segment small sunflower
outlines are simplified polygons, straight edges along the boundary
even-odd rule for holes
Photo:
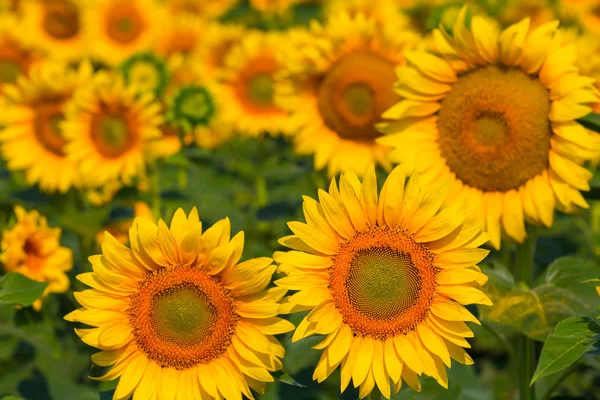
[[[377,27],[385,30],[392,29],[397,30],[403,28],[407,28],[410,24],[410,19],[406,14],[402,13],[395,0],[332,0],[324,4],[325,8],[325,14],[334,18],[340,14],[346,13],[353,17],[355,17],[361,14],[369,18],[374,20]]]
[[[322,383],[341,364],[341,392],[345,390],[351,379],[361,398],[368,395],[376,386],[387,399],[397,393],[404,382],[415,391],[421,390],[418,376],[423,373],[434,378],[443,387],[448,388],[447,367],[451,367],[451,359],[467,365],[474,363],[463,348],[471,347],[465,338],[474,336],[464,321],[480,323],[464,306],[470,304],[492,305],[490,301],[477,287],[485,283],[487,278],[476,265],[486,257],[488,250],[477,248],[490,238],[480,230],[481,224],[465,224],[466,205],[465,201],[444,207],[448,187],[431,186],[425,192],[414,172],[406,185],[404,167],[398,166],[392,171],[378,195],[375,168],[370,166],[362,183],[352,171],[342,175],[338,186],[333,179],[328,192],[319,191],[318,201],[305,196],[303,206],[306,223],[292,222],[288,224],[294,235],[282,238],[279,243],[294,250],[275,253],[274,257],[285,277],[274,282],[280,287],[299,291],[285,299],[281,312],[311,311],[296,328],[292,342],[316,334],[327,336],[315,348],[323,351],[312,378]]]
[[[69,142],[65,149],[69,157],[79,163],[82,182],[89,187],[95,187],[119,179],[124,185],[130,185],[134,177],[145,175],[145,159],[148,143],[161,137],[161,133],[158,127],[162,123],[161,108],[159,104],[153,101],[153,97],[149,92],[138,96],[134,87],[125,85],[121,76],[100,71],[94,77],[92,83],[79,89],[69,104],[63,126],[65,136]]]
[[[555,208],[565,212],[574,212],[577,206],[588,207],[579,190],[589,190],[590,172],[581,165],[596,154],[599,136],[579,125],[576,120],[592,111],[590,105],[600,99],[591,78],[580,76],[574,63],[577,58],[575,45],[563,46],[557,30],[558,22],[547,23],[534,30],[529,30],[529,20],[525,19],[500,33],[484,18],[474,15],[469,29],[465,26],[466,8],[462,9],[454,27],[452,37],[443,30],[433,31],[438,55],[422,52],[406,53],[409,66],[400,70],[396,91],[403,99],[384,114],[384,118],[396,120],[380,128],[388,134],[378,140],[382,145],[394,146],[393,159],[417,170],[426,184],[442,179],[451,179],[451,194],[468,200],[470,219],[484,223],[492,238],[491,244],[499,249],[502,233],[519,243],[527,237],[523,220],[551,227]]]
[[[22,77],[15,86],[5,86],[4,107],[0,116],[0,125],[4,125],[4,129],[0,129],[0,149],[10,170],[24,170],[27,185],[38,184],[42,191],[64,193],[77,182],[77,163],[66,155],[67,140],[61,127],[61,123],[65,117],[66,106],[77,89],[90,82],[92,77],[92,66],[88,63],[82,63],[77,69],[67,68],[61,63],[45,63],[32,66],[28,78]]]
[[[33,280],[41,282],[49,282],[41,298],[36,300],[32,306],[38,312],[41,308],[43,299],[50,293],[63,293],[68,290],[70,282],[66,272],[72,269],[73,265],[72,253],[69,248],[60,246],[61,229],[49,227],[45,218],[36,211],[27,212],[23,207],[16,206],[14,210],[17,218],[15,225],[3,231],[0,247],[0,263],[4,272],[17,272]]]
[[[163,60],[152,53],[146,52],[141,52],[135,54],[128,58],[121,64],[120,69],[125,81],[126,85],[134,87],[137,92],[141,93],[150,92],[156,95],[161,95],[167,86],[169,79],[169,72],[167,66]]]
[[[279,301],[287,291],[281,288],[267,288],[275,268],[270,258],[258,258],[239,263],[244,243],[243,231],[231,238],[229,219],[223,219],[202,233],[202,226],[195,207],[187,218],[181,209],[177,210],[169,227],[161,220],[156,224],[145,218],[136,218],[130,231],[130,250],[109,234],[105,234],[101,255],[89,257],[94,271],[78,275],[78,279],[93,288],[74,294],[83,307],[67,315],[66,320],[90,325],[94,328],[75,330],[85,343],[102,350],[92,356],[92,361],[101,366],[113,366],[107,374],[95,379],[106,381],[120,377],[114,396],[115,400],[134,398],[185,399],[241,399],[243,395],[253,400],[250,388],[264,395],[267,383],[274,380],[269,372],[281,369],[284,349],[273,335],[289,332],[294,325],[277,317]]]
[[[290,126],[288,122],[288,113],[274,103],[274,86],[275,76],[281,72],[283,66],[279,52],[287,46],[285,39],[280,34],[254,32],[245,36],[238,44],[233,47],[225,60],[226,66],[222,72],[220,85],[215,86],[214,93],[215,97],[228,106],[224,111],[227,119],[234,122],[236,131],[242,134],[250,136],[257,136],[266,132],[273,134],[284,133],[290,133]]]
[[[215,79],[225,67],[225,61],[232,48],[246,36],[250,33],[243,25],[213,23],[207,26],[204,38],[202,44],[193,58],[194,64],[193,68],[199,71],[199,75],[207,81]]]
[[[81,18],[81,11],[79,6],[74,0],[51,0],[45,1],[30,0],[22,2],[22,28],[32,45],[38,46],[53,58],[67,61],[76,60],[82,57],[85,49],[83,26]]]
[[[92,55],[110,65],[116,65],[136,52],[150,50],[152,46],[160,33],[162,28],[165,13],[155,0],[90,0],[85,3],[84,14],[84,20],[87,38]]]
[[[161,57],[168,58],[178,54],[182,55],[186,57],[196,52],[202,43],[206,23],[201,19],[192,15],[182,14],[184,15],[177,14],[170,17],[167,21],[163,32],[156,42],[153,47],[154,51]]]
[[[14,84],[19,75],[27,75],[30,68],[34,63],[40,59],[40,55],[26,45],[21,37],[19,23],[11,14],[5,15],[0,15],[0,96],[3,92],[3,87],[7,84]]]
[[[326,25],[313,24],[311,35],[301,31],[293,35],[293,39],[298,43],[296,52],[285,57],[286,69],[276,84],[277,102],[292,114],[285,123],[292,128],[299,128],[294,137],[296,150],[303,154],[315,153],[315,168],[322,169],[327,165],[329,176],[352,169],[355,173],[363,173],[371,163],[377,162],[387,169],[392,168],[388,158],[390,148],[374,141],[380,134],[373,125],[381,120],[379,116],[399,99],[392,87],[397,78],[395,68],[404,63],[404,52],[416,42],[416,36],[408,31],[379,30],[376,21],[360,13],[353,17],[345,12],[328,21]]]

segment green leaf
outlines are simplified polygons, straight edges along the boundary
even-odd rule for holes
[[[600,275],[600,267],[593,262],[577,257],[563,257],[556,260],[548,268],[544,278],[537,287],[530,289],[517,286],[504,266],[497,265],[493,268],[489,266],[483,268],[490,281],[482,288],[494,303],[494,307],[479,307],[480,314],[483,319],[511,327],[536,340],[543,341],[549,336],[558,322],[570,317],[585,316],[594,317],[597,313],[596,307],[598,296],[593,285],[583,282]]]
[[[111,391],[100,392],[100,400],[112,400],[115,391],[113,390]]]
[[[591,113],[586,116],[578,120],[583,126],[596,132],[600,132],[600,114]]]
[[[2,400],[26,400],[22,398],[21,397],[11,396],[10,396],[5,396],[7,397],[3,397]]]
[[[277,371],[279,372],[274,373],[274,378],[278,381],[285,384],[293,386],[305,388],[306,386],[299,383],[295,380],[288,374],[282,371]]]
[[[594,321],[589,318],[568,318],[557,325],[553,333],[548,337],[542,350],[538,365],[531,382],[532,385],[539,378],[556,373],[574,363],[593,347],[595,343],[600,339],[600,327]]]
[[[0,278],[0,304],[17,304],[23,306],[29,306],[36,300],[40,298],[48,284],[48,282],[38,282],[30,279],[21,274],[13,272],[11,272]]]

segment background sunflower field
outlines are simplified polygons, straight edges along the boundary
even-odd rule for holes
[[[374,163],[380,187],[396,163],[428,154],[412,142],[391,144],[378,137],[397,134],[397,127],[438,111],[410,114],[423,104],[394,107],[401,97],[419,96],[418,87],[433,88],[413,102],[431,105],[430,98],[447,83],[406,68],[411,53],[431,51],[436,45],[435,29],[460,50],[450,56],[459,70],[471,47],[482,46],[477,33],[463,42],[456,20],[475,28],[478,15],[499,31],[528,18],[529,32],[560,20],[561,40],[579,52],[573,68],[578,78],[565,84],[574,93],[567,118],[557,123],[579,123],[577,140],[552,139],[563,164],[552,169],[573,179],[563,193],[570,200],[531,217],[526,199],[519,203],[521,232],[498,215],[495,223],[482,223],[498,233],[483,246],[491,251],[479,266],[489,279],[482,289],[494,306],[466,306],[482,323],[469,325],[475,336],[468,340],[474,365],[453,364],[448,370],[447,390],[430,377],[421,377],[422,392],[404,386],[393,399],[485,400],[490,399],[600,399],[600,176],[596,170],[600,159],[600,78],[600,1],[596,0],[222,0],[0,0],[0,400],[112,400],[118,380],[100,382],[88,378],[102,375],[107,369],[89,361],[95,350],[82,342],[64,316],[80,307],[74,293],[88,288],[75,275],[93,271],[88,257],[102,253],[104,231],[126,245],[134,218],[170,221],[179,207],[188,213],[196,206],[205,228],[229,217],[232,233],[245,232],[244,260],[270,256],[285,249],[279,240],[290,235],[289,221],[304,221],[303,195],[318,199],[334,177],[351,170],[360,175]],[[284,365],[258,399],[358,399],[360,391],[351,385],[340,395],[340,375],[337,371],[320,384],[312,377],[322,351],[312,348],[324,338],[320,335],[292,343],[292,332],[277,336],[285,349]],[[350,90],[347,97],[335,97],[347,76],[383,89],[375,95]],[[535,205],[556,194],[540,186],[531,190]],[[534,52],[556,39],[541,35],[527,45]],[[285,316],[297,327],[307,312]],[[529,360],[518,356],[527,342]],[[366,115],[365,101],[377,103]],[[528,277],[518,269],[529,262]],[[377,60],[363,57],[366,51],[377,55]],[[535,391],[526,391],[533,377]],[[386,63],[398,68],[391,74]],[[280,270],[273,279],[285,276]]]

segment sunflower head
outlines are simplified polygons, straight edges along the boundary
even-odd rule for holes
[[[470,205],[469,220],[484,223],[492,238],[492,246],[499,248],[502,234],[521,243],[526,236],[524,221],[547,226],[552,226],[554,209],[569,212],[575,211],[576,206],[588,207],[579,190],[589,190],[590,172],[581,165],[597,153],[598,135],[580,125],[576,120],[589,113],[600,98],[591,78],[581,76],[575,64],[577,59],[576,46],[563,44],[556,20],[531,30],[528,18],[500,32],[493,23],[480,16],[473,16],[470,26],[466,24],[467,9],[463,7],[450,35],[443,28],[433,31],[436,53],[410,52],[406,54],[408,65],[398,71],[399,80],[394,88],[401,100],[384,114],[384,118],[397,120],[380,126],[386,136],[378,138],[379,143],[393,147],[392,159],[420,171],[426,184],[445,177],[450,179],[451,191],[458,197],[467,199]]]
[[[19,75],[27,75],[30,68],[40,58],[38,54],[30,48],[22,38],[20,31],[20,26],[18,20],[11,14],[6,15],[0,14],[0,95],[2,95],[4,84],[14,84]]]
[[[284,59],[286,68],[279,78],[275,89],[277,102],[291,114],[288,124],[298,129],[293,136],[298,153],[315,153],[315,168],[321,169],[327,165],[329,176],[349,169],[362,174],[371,163],[377,162],[388,169],[392,166],[388,159],[389,147],[376,144],[375,139],[381,135],[374,126],[381,121],[381,114],[399,99],[392,86],[396,80],[396,67],[404,64],[404,52],[416,43],[416,36],[408,31],[397,29],[381,29],[375,17],[358,12],[354,16],[348,12],[343,12],[328,20],[325,25],[313,24],[311,34],[295,33],[292,39],[298,42],[299,51]]]
[[[204,232],[195,207],[188,216],[179,208],[168,226],[160,219],[158,225],[143,217],[136,218],[129,233],[131,248],[126,247],[109,234],[105,234],[101,255],[89,257],[94,271],[79,275],[78,279],[92,288],[74,295],[83,307],[67,315],[65,319],[86,324],[93,328],[75,330],[84,342],[101,350],[91,357],[96,364],[113,367],[106,375],[94,379],[111,380],[121,376],[115,394],[117,400],[157,393],[158,398],[241,398],[242,394],[252,399],[251,388],[260,393],[265,393],[266,383],[274,380],[269,372],[280,370],[284,350],[273,335],[290,331],[293,327],[290,323],[277,317],[279,302],[287,290],[280,288],[266,289],[275,269],[270,258],[257,258],[240,263],[244,239],[242,232],[231,238],[229,219],[221,220]]]
[[[17,219],[15,225],[3,231],[0,246],[0,267],[5,272],[17,272],[31,279],[36,281],[49,283],[41,298],[33,302],[33,308],[38,312],[41,308],[43,299],[50,293],[63,293],[68,290],[70,282],[66,272],[72,269],[73,265],[72,253],[70,249],[60,245],[61,229],[48,227],[47,220],[36,211],[29,212],[17,205],[14,210]]]
[[[167,119],[172,124],[181,128],[186,132],[191,131],[195,126],[208,124],[215,112],[215,103],[212,95],[207,86],[192,85],[188,85],[180,88],[169,100],[169,107],[167,113]]]
[[[169,73],[165,62],[160,58],[149,52],[141,52],[133,55],[127,59],[121,64],[120,69],[125,81],[126,85],[133,86],[139,93],[150,92],[158,96],[162,94],[168,84],[169,78]]]
[[[91,83],[79,89],[68,105],[66,119],[63,125],[65,137],[70,141],[66,148],[69,157],[79,163],[81,178],[87,187],[101,186],[108,182],[119,180],[128,186],[135,177],[143,176],[145,172],[145,154],[149,143],[161,137],[159,126],[163,121],[160,112],[161,108],[150,93],[139,94],[134,86],[126,86],[121,76],[100,71],[94,77]]]
[[[379,193],[374,167],[370,167],[362,183],[353,172],[342,175],[338,183],[333,179],[328,191],[319,191],[318,201],[305,196],[303,206],[306,223],[292,222],[288,224],[294,235],[282,238],[280,243],[293,250],[274,254],[281,273],[288,275],[274,282],[280,287],[298,291],[285,299],[281,309],[283,313],[311,310],[296,329],[292,340],[296,341],[312,335],[325,335],[324,340],[314,347],[323,351],[312,378],[322,382],[341,365],[341,391],[345,390],[350,381],[359,389],[360,399],[366,396],[376,387],[388,399],[399,390],[403,383],[420,392],[419,374],[431,376],[444,387],[448,386],[446,367],[451,367],[451,359],[467,365],[474,362],[463,349],[471,346],[464,338],[474,336],[464,321],[479,322],[464,306],[470,304],[492,305],[490,300],[477,288],[488,280],[476,265],[486,257],[489,251],[477,248],[490,237],[479,230],[482,225],[466,223],[466,202],[453,203],[447,198],[448,186],[430,186],[428,192],[420,185],[418,175],[414,172],[408,181],[401,165],[392,170]]]
[[[226,60],[230,52],[235,46],[249,31],[242,25],[236,24],[222,24],[214,22],[207,25],[202,42],[202,46],[199,46],[196,53],[192,59],[193,63],[192,69],[199,71],[199,75],[208,80],[214,79],[220,76],[226,64]]]
[[[0,148],[10,170],[24,170],[27,184],[31,185],[38,184],[41,190],[48,192],[65,192],[71,187],[78,184],[77,169],[76,163],[67,157],[66,150],[67,141],[62,126],[65,117],[66,107],[76,90],[90,82],[92,75],[92,66],[86,62],[81,63],[77,69],[66,67],[62,62],[47,62],[32,66],[29,77],[21,77],[16,85],[8,87],[0,123],[5,128],[0,130]]]

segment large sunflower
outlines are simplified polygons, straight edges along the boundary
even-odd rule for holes
[[[388,157],[390,148],[374,141],[381,134],[372,126],[379,121],[381,113],[397,101],[399,97],[391,90],[396,79],[395,68],[404,63],[404,51],[415,42],[415,35],[403,30],[379,29],[379,22],[360,13],[352,17],[346,13],[342,13],[331,19],[325,26],[313,23],[311,35],[301,32],[294,33],[293,38],[297,43],[297,51],[286,56],[286,69],[276,87],[277,103],[292,113],[286,124],[292,129],[299,129],[294,138],[296,150],[304,154],[315,154],[315,168],[321,169],[327,166],[329,175],[349,170],[362,174],[371,163],[377,162],[387,169],[391,167]]]
[[[281,368],[284,349],[273,335],[289,332],[294,326],[277,316],[279,301],[287,291],[282,288],[266,289],[275,269],[270,258],[257,258],[238,263],[243,251],[244,236],[242,231],[230,239],[230,224],[228,219],[223,219],[202,233],[202,226],[195,207],[188,217],[178,208],[169,227],[161,220],[156,224],[145,218],[136,218],[130,232],[131,249],[121,244],[109,234],[105,234],[101,255],[89,257],[94,271],[78,275],[78,279],[93,288],[74,294],[83,307],[67,315],[65,319],[93,326],[89,329],[75,329],[85,343],[103,351],[92,356],[92,361],[101,366],[113,366],[104,376],[95,379],[110,380],[120,377],[113,399],[128,399],[133,395],[135,399],[241,399],[242,395],[253,398],[250,388],[264,394],[267,382],[274,380],[270,373]]]
[[[303,207],[307,223],[292,222],[288,225],[295,235],[282,238],[280,243],[295,250],[276,253],[274,257],[287,277],[274,282],[280,287],[298,291],[282,303],[282,312],[312,310],[297,327],[292,340],[296,341],[314,334],[327,335],[315,348],[323,350],[312,379],[323,381],[341,364],[341,391],[345,390],[351,379],[363,399],[376,385],[386,398],[398,392],[403,381],[415,390],[420,391],[418,376],[423,373],[433,377],[444,387],[448,386],[446,367],[451,367],[451,358],[466,365],[474,363],[462,347],[470,347],[465,338],[474,336],[464,321],[479,322],[463,305],[472,304],[492,305],[490,301],[477,287],[488,280],[475,265],[485,258],[489,251],[476,248],[487,241],[490,236],[480,231],[481,224],[465,224],[466,202],[443,207],[448,187],[430,186],[428,191],[423,190],[415,173],[405,186],[406,175],[401,165],[396,167],[388,177],[379,195],[375,171],[371,165],[361,183],[352,171],[340,176],[339,187],[333,179],[328,192],[319,191],[319,202],[305,196]]]
[[[32,280],[49,283],[42,296],[32,304],[33,308],[38,311],[41,309],[43,299],[50,293],[62,293],[68,290],[70,282],[66,272],[72,269],[73,265],[72,251],[68,248],[60,246],[61,229],[49,227],[45,217],[39,215],[37,211],[28,211],[17,205],[14,210],[17,218],[16,224],[2,233],[2,240],[0,246],[0,263],[4,272],[17,272],[28,277]]]
[[[0,129],[0,148],[10,170],[24,170],[27,184],[31,185],[38,184],[42,191],[63,193],[76,183],[78,164],[66,156],[65,148],[67,141],[59,124],[64,120],[66,105],[76,89],[88,83],[92,76],[92,66],[88,63],[82,63],[78,69],[67,68],[58,62],[33,65],[28,78],[19,79],[18,85],[6,87],[4,107],[0,116],[0,125],[4,125],[4,129]]]
[[[84,18],[87,40],[90,47],[90,52],[94,57],[114,66],[136,52],[150,49],[161,32],[166,15],[164,11],[155,0],[90,0],[85,2]]]
[[[593,79],[580,76],[575,65],[576,56],[575,46],[563,46],[557,30],[558,22],[548,23],[530,32],[528,18],[500,33],[482,17],[474,16],[469,29],[465,24],[466,8],[462,8],[454,27],[452,37],[442,29],[433,32],[438,55],[421,52],[407,53],[409,66],[400,70],[396,91],[403,99],[382,116],[396,121],[382,126],[383,131],[390,134],[378,139],[379,143],[395,147],[392,158],[418,170],[425,185],[440,179],[451,179],[451,196],[468,199],[470,219],[484,223],[495,248],[500,248],[502,232],[517,242],[522,242],[526,236],[524,221],[552,226],[554,208],[567,212],[575,211],[575,206],[588,207],[579,190],[589,190],[590,172],[580,165],[592,157],[598,149],[598,136],[574,121],[591,112],[590,104],[598,101],[598,92],[592,85]]]
[[[275,77],[282,69],[282,59],[281,52],[289,46],[281,34],[273,33],[252,32],[248,34],[238,43],[233,46],[224,60],[225,66],[220,75],[220,85],[216,86],[213,92],[216,98],[222,103],[229,105],[224,111],[226,119],[234,121],[236,130],[245,135],[257,136],[266,132],[274,134],[291,132],[287,112],[274,103],[274,83]]]
[[[153,101],[153,96],[149,93],[137,95],[134,87],[124,85],[123,80],[119,75],[100,72],[94,76],[92,83],[79,89],[69,104],[63,126],[65,136],[69,142],[65,148],[69,157],[78,163],[82,183],[89,187],[96,187],[117,179],[127,185],[131,184],[134,177],[145,174],[145,158],[148,145],[162,136],[158,126],[162,123],[159,104]]]
[[[72,60],[80,58],[86,49],[79,5],[73,0],[50,0],[46,1],[28,0],[21,3],[22,15],[22,28],[26,38],[30,41],[32,45],[38,46],[53,58],[64,60]]]

